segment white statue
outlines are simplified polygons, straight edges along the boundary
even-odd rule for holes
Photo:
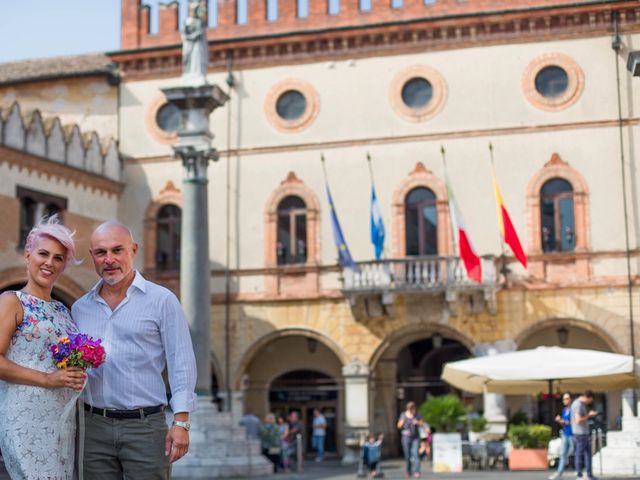
[[[193,85],[205,84],[208,67],[207,19],[207,8],[205,0],[189,0],[188,9],[188,16],[185,21],[184,28],[182,35],[183,45],[182,55],[183,65],[183,83],[187,83]]]

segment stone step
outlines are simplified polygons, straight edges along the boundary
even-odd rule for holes
[[[607,437],[607,446],[633,449],[638,449],[638,453],[640,453],[640,434],[631,432],[619,432],[615,431],[613,432],[608,432]]]

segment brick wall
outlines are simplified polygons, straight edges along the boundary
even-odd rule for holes
[[[274,21],[268,22],[266,12],[266,0],[248,0],[247,24],[237,25],[237,7],[236,0],[211,0],[218,2],[218,21],[217,26],[208,30],[208,39],[216,40],[337,28],[372,25],[381,23],[409,21],[415,19],[441,18],[452,16],[471,16],[480,14],[503,13],[507,11],[523,11],[547,7],[565,6],[569,8],[576,3],[566,0],[476,0],[471,1],[455,0],[438,0],[425,6],[424,0],[404,0],[402,8],[391,8],[391,0],[372,0],[371,11],[361,12],[359,8],[359,0],[340,0],[340,12],[336,15],[328,15],[328,0],[309,0],[308,17],[298,19],[297,0],[278,0],[278,18]],[[142,0],[122,0],[121,49],[126,50],[175,44],[180,43],[178,4],[174,2],[159,7],[159,30],[157,34],[149,34],[149,6],[142,5]]]

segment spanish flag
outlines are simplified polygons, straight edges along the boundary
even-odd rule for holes
[[[516,231],[512,223],[509,215],[504,203],[496,178],[495,169],[492,162],[492,173],[494,190],[496,202],[498,221],[500,231],[505,243],[509,245],[516,259],[522,264],[524,268],[527,268],[527,259]]]

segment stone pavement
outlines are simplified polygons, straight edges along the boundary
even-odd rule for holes
[[[296,473],[279,474],[269,477],[274,480],[351,480],[356,479],[357,466],[342,466],[339,461],[329,461],[319,464],[310,461],[304,464],[304,473],[300,474]],[[494,470],[486,471],[471,471],[455,474],[436,474],[431,472],[429,468],[424,468],[422,479],[449,480],[449,479],[462,480],[545,480],[553,471],[537,472],[515,472]],[[404,461],[397,459],[382,462],[384,479],[391,480],[397,480],[404,479]],[[8,475],[0,462],[0,480],[10,480]],[[570,471],[562,478],[569,479],[574,479],[575,475]],[[598,478],[610,480],[622,477],[604,476]],[[640,480],[640,477],[625,477],[629,480]],[[189,479],[173,477],[173,480],[187,480]]]

